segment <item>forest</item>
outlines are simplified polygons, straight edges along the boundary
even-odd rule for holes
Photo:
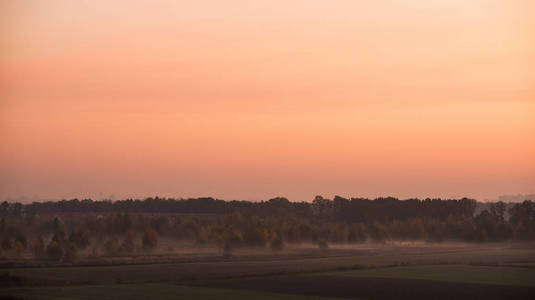
[[[312,243],[325,250],[331,244],[354,244],[367,242],[412,241],[418,240],[434,243],[446,241],[476,242],[535,241],[535,205],[531,200],[513,204],[497,202],[486,205],[487,209],[476,214],[477,201],[470,199],[416,199],[400,200],[392,197],[375,199],[335,197],[331,200],[317,195],[312,202],[293,202],[281,197],[259,202],[241,201],[226,201],[209,198],[184,199],[148,198],[143,200],[95,201],[88,199],[80,200],[76,199],[51,202],[25,204],[4,202],[0,206],[0,256],[22,256],[31,254],[34,258],[66,261],[73,260],[82,251],[90,256],[108,256],[150,252],[162,248],[158,240],[173,240],[189,247],[219,247],[223,255],[230,256],[234,248],[265,248],[277,252],[289,245],[304,243]]]

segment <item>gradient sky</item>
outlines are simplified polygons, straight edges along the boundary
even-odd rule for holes
[[[166,196],[181,197],[211,196],[226,199],[259,200],[281,195],[295,201],[311,201],[314,195],[425,197],[456,197],[495,198],[501,194],[534,192],[535,186],[535,1],[472,0],[316,1],[146,1],[0,0],[0,197],[82,198]]]

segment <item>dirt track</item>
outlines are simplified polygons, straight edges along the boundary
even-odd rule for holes
[[[226,288],[256,290],[279,293],[322,296],[329,297],[376,299],[454,299],[458,300],[465,299],[480,299],[484,300],[501,299],[535,299],[535,288],[494,285],[443,282],[423,280],[374,278],[362,278],[335,276],[281,276],[279,277],[271,277],[210,281],[198,284],[204,286]]]

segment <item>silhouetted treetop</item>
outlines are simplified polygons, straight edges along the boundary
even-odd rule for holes
[[[215,214],[219,215],[238,212],[262,216],[291,216],[328,221],[339,221],[353,223],[368,223],[426,217],[440,220],[444,220],[450,217],[473,217],[476,206],[476,201],[468,198],[456,199],[413,199],[401,200],[391,197],[371,199],[363,198],[346,198],[336,195],[332,201],[317,195],[312,202],[292,202],[283,197],[278,197],[265,201],[256,202],[246,201],[226,201],[209,197],[184,199],[164,198],[129,199],[114,201],[105,200],[97,201],[89,199],[77,199],[46,202],[35,202],[30,204],[10,203],[5,202],[0,205],[0,215],[26,215],[68,213],[135,213],[178,214]],[[504,212],[505,208],[499,205],[494,207],[492,213],[502,217]]]

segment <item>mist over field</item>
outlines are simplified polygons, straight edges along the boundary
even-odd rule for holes
[[[181,199],[149,198],[143,200],[95,201],[88,199],[26,204],[3,202],[0,207],[3,258],[23,265],[34,260],[51,263],[73,263],[97,261],[102,257],[109,259],[132,256],[145,259],[176,254],[202,254],[229,258],[235,254],[256,253],[260,255],[307,252],[316,255],[329,251],[366,249],[366,245],[377,249],[381,245],[393,247],[415,247],[455,245],[486,243],[531,243],[535,238],[535,204],[529,200],[519,203],[479,203],[472,199],[414,199],[400,200],[392,197],[372,199],[336,197],[332,200],[317,195],[312,202],[291,202],[283,196],[259,202],[217,200],[212,198]]]

